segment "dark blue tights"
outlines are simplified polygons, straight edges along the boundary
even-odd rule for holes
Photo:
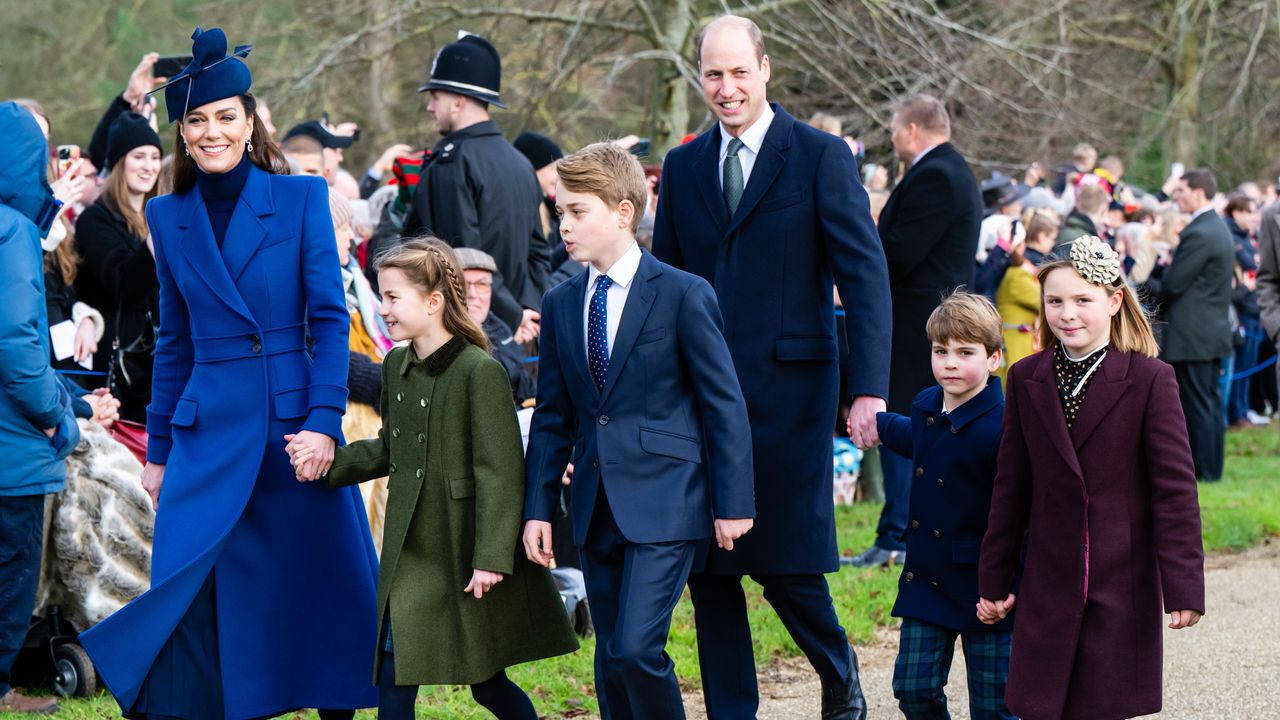
[[[473,698],[500,720],[539,720],[531,701],[521,688],[508,679],[504,671],[499,671],[496,675],[482,682],[471,686]],[[379,677],[379,720],[411,720],[415,717],[414,707],[418,692],[417,685],[402,686],[395,684],[394,653],[384,653]]]

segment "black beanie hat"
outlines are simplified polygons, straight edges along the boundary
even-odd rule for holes
[[[125,112],[117,118],[108,129],[107,144],[107,162],[106,169],[111,170],[120,159],[136,148],[151,145],[163,151],[159,136],[151,127],[147,119],[135,112]]]
[[[530,132],[525,132],[517,137],[513,144],[520,152],[528,158],[536,170],[540,169],[564,157],[563,151],[555,142],[543,135]]]

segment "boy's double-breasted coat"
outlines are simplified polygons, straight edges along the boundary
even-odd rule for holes
[[[329,476],[330,484],[345,485],[388,475],[389,487],[378,591],[379,627],[390,607],[397,684],[473,684],[486,680],[508,666],[574,651],[578,645],[550,573],[527,560],[519,541],[525,482],[521,439],[506,371],[499,362],[458,336],[425,359],[418,359],[410,347],[394,348],[384,361],[381,407],[385,424],[377,437],[340,448]],[[505,578],[479,600],[463,592],[475,568],[504,574]],[[375,657],[374,678],[378,677],[382,653]]]
[[[1151,714],[1161,710],[1163,612],[1204,609],[1203,554],[1197,488],[1173,369],[1156,359],[1110,347],[1090,385],[1075,422],[1068,430],[1056,384],[1052,348],[1027,358],[1010,368],[1002,438],[988,530],[982,546],[979,581],[982,598],[1004,599],[1010,591],[1027,530],[1026,569],[1016,596],[1016,619],[1006,699],[1009,709],[1024,719],[1059,718],[1102,720]]]
[[[272,175],[254,166],[249,173],[219,249],[199,189],[160,197],[147,204],[147,220],[153,235],[160,292],[161,318],[148,419],[148,462],[166,466],[155,526],[151,590],[80,638],[107,685],[126,710],[132,707],[155,659],[212,573],[216,597],[217,644],[227,718],[264,717],[301,707],[353,708],[377,704],[365,663],[376,642],[374,587],[377,564],[358,491],[297,482],[285,450],[284,435],[306,429],[342,440],[341,419],[345,402],[349,326],[325,184],[319,179]]]

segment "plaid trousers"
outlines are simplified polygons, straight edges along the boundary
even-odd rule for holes
[[[967,668],[970,715],[973,720],[1016,720],[1004,701],[1013,631],[995,632],[961,632],[916,619],[904,618],[901,626],[899,651],[896,659],[892,687],[901,709],[908,720],[951,720],[944,689],[951,667],[957,635],[961,640]]]

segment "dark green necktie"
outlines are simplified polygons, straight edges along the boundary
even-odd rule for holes
[[[744,145],[739,138],[730,138],[723,168],[723,185],[722,189],[729,216],[733,217],[741,199],[744,188],[742,167],[737,153]]]

